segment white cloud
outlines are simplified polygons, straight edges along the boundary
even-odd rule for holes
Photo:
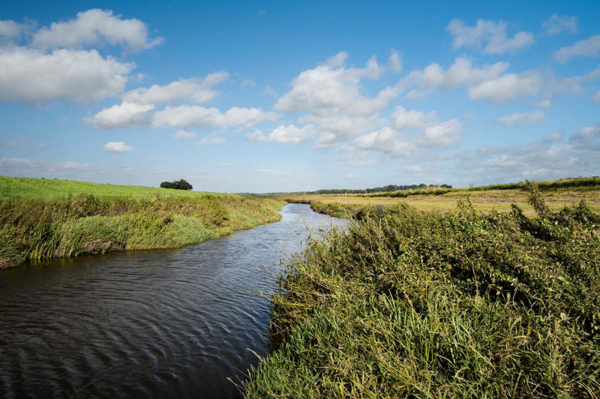
[[[554,53],[554,59],[561,63],[565,63],[569,61],[575,57],[598,57],[600,54],[600,35],[596,35],[584,40],[577,41],[574,45],[562,48],[558,50]]]
[[[213,86],[225,82],[229,77],[229,73],[222,71],[213,73],[201,80],[195,79],[181,79],[164,86],[158,85],[153,85],[149,88],[139,88],[128,92],[123,95],[123,101],[145,104],[150,104],[169,103],[181,101],[189,101],[197,103],[204,103],[210,101],[219,95],[219,91],[213,90]]]
[[[155,107],[152,105],[148,105],[124,102],[109,108],[105,108],[92,117],[87,117],[83,120],[97,129],[127,128],[142,128],[149,127],[153,116],[148,112]]]
[[[446,72],[438,63],[433,63],[421,70],[412,71],[409,75],[400,81],[398,90],[403,90],[416,85],[421,91],[412,90],[408,97],[421,97],[429,94],[439,88],[448,90],[464,86],[475,86],[485,82],[497,79],[508,69],[509,65],[507,62],[498,62],[492,65],[486,64],[481,67],[473,67],[472,63],[469,59],[460,57],[455,59],[454,63]]]
[[[536,111],[529,113],[515,113],[508,115],[503,116],[497,119],[498,122],[507,126],[513,126],[519,124],[535,124],[541,122],[546,118],[546,114],[541,111]]]
[[[355,116],[344,114],[338,114],[330,116],[321,116],[309,114],[300,118],[298,122],[318,125],[320,129],[316,144],[316,148],[323,148],[328,147],[336,143],[346,141],[353,138],[362,133],[373,130],[384,125],[385,121],[380,118],[378,114],[367,116]]]
[[[554,36],[566,31],[572,33],[576,33],[578,29],[577,25],[578,21],[577,17],[571,16],[572,17],[556,14],[554,14],[547,20],[542,24],[542,27],[549,36]]]
[[[18,23],[12,20],[0,20],[0,45],[2,42],[2,38],[9,41],[9,43],[14,40],[18,40],[24,33],[32,29],[32,24],[24,24]]]
[[[390,67],[394,72],[399,73],[402,71],[402,59],[398,52],[392,48],[391,53],[391,54],[389,58],[389,63]]]
[[[103,146],[106,151],[113,153],[119,153],[130,152],[134,151],[134,147],[126,145],[124,142],[109,142]]]
[[[477,21],[476,25],[472,26],[465,25],[464,21],[457,19],[453,19],[445,29],[453,38],[453,47],[457,49],[463,47],[467,47],[481,50],[482,54],[492,54],[501,55],[507,52],[515,52],[531,45],[534,41],[534,37],[532,33],[528,32],[518,32],[511,38],[507,38],[507,30],[508,24],[502,21],[495,22],[481,19]],[[485,42],[485,47],[482,43]]]
[[[234,107],[222,114],[217,108],[206,108],[199,106],[182,105],[177,107],[168,107],[154,114],[153,123],[153,127],[182,127],[195,126],[199,128],[217,128],[221,129],[231,127],[241,128],[242,127],[251,127],[259,122],[276,119],[276,114],[269,112],[264,112],[260,109],[256,108],[242,108]]]
[[[149,38],[147,25],[138,19],[121,19],[121,15],[116,15],[110,10],[91,9],[87,11],[78,13],[76,18],[65,22],[52,23],[50,28],[43,27],[33,35],[32,44],[43,50],[55,48],[81,48],[85,46],[109,44],[121,46],[132,52],[150,48],[162,43],[164,39],[160,37],[153,39]]]
[[[379,66],[375,57],[371,58],[363,69],[343,68],[343,63],[347,57],[347,53],[341,52],[329,59],[327,63],[310,70],[303,71],[292,83],[292,90],[280,97],[275,105],[276,110],[292,112],[300,112],[305,111],[322,116],[330,116],[337,113],[344,113],[354,115],[370,115],[382,111],[392,98],[398,94],[384,89],[375,98],[366,98],[361,92],[360,83],[362,79],[377,79],[382,75],[384,68]]]
[[[492,103],[497,104],[509,101],[520,97],[537,95],[542,86],[543,80],[540,73],[535,71],[528,71],[519,75],[515,74],[506,74],[496,79],[486,81],[477,85],[468,88],[469,97],[473,100],[480,99],[485,99]]]
[[[0,101],[9,102],[44,102],[56,100],[89,102],[120,95],[123,90],[128,79],[128,75],[136,65],[132,63],[121,63],[110,57],[104,58],[95,50],[86,51],[62,50],[56,50],[48,54],[20,47],[5,49],[0,49]]]
[[[541,99],[535,103],[535,106],[542,108],[549,109],[553,107],[552,97],[547,97]]]
[[[415,146],[405,139],[396,131],[388,127],[384,127],[383,129],[369,134],[358,137],[353,141],[353,146],[358,149],[366,151],[378,151],[394,157],[404,157],[408,156]]]
[[[194,132],[188,132],[183,130],[179,130],[181,131],[176,132],[173,138],[183,140],[191,140],[195,138],[197,134]]]
[[[204,137],[200,140],[198,141],[198,145],[215,144],[223,144],[227,143],[227,140],[221,137],[217,137],[216,133],[212,133],[209,135]]]
[[[426,126],[424,129],[423,135],[418,138],[418,143],[424,146],[447,146],[457,141],[459,138],[462,127],[460,123],[457,119],[452,119],[447,121],[435,123]]]
[[[416,137],[416,144],[423,146],[446,146],[451,144],[458,140],[462,129],[460,122],[456,119],[452,119],[447,121],[442,122],[438,120],[434,111],[427,113],[415,110],[406,111],[403,107],[398,106],[392,115],[394,127],[398,130],[407,129],[422,129],[422,133]]]
[[[395,128],[399,130],[403,129],[418,128],[423,128],[428,125],[436,122],[437,120],[434,110],[426,114],[420,111],[412,110],[406,111],[402,106],[398,106],[392,115],[393,120]]]
[[[596,92],[593,98],[593,101],[598,102],[600,102],[600,90]]]
[[[242,89],[243,88],[247,86],[255,86],[256,84],[256,82],[254,80],[250,79],[244,79],[241,84]]]
[[[343,176],[347,179],[355,179],[356,176],[355,176],[351,174],[346,174]]]
[[[268,169],[260,169],[255,171],[255,173],[273,176],[293,176],[292,172],[287,171]]]
[[[297,145],[314,137],[315,133],[315,125],[309,124],[300,128],[290,124],[289,126],[281,125],[266,136],[263,135],[261,131],[257,130],[254,132],[246,135],[246,139],[250,141],[265,141],[279,143],[289,143]]]

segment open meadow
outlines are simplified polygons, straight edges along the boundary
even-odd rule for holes
[[[305,194],[283,195],[279,197],[292,202],[299,202],[306,203],[315,202],[327,204],[332,203],[346,204],[360,206],[369,204],[387,206],[401,203],[405,203],[419,210],[455,210],[459,202],[469,199],[475,210],[488,212],[492,210],[503,211],[510,211],[512,203],[518,205],[526,215],[534,214],[534,209],[528,202],[528,194],[525,184],[513,184],[486,186],[467,189],[445,189],[411,190],[372,194],[335,194],[323,195]],[[600,178],[586,178],[552,182],[539,182],[538,186],[543,199],[550,209],[559,209],[565,206],[574,206],[583,200],[593,211],[600,212]]]

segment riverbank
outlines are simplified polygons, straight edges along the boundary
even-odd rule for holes
[[[599,216],[583,203],[556,211],[549,208],[535,188],[528,198],[536,215],[527,218],[516,205],[508,212],[477,212],[470,203],[460,203],[456,212],[420,211],[410,206],[398,204],[379,208],[372,206],[327,205],[317,211],[339,216],[352,215],[360,219],[345,232],[334,232],[324,239],[311,242],[303,257],[297,257],[288,264],[288,272],[280,284],[281,290],[273,299],[272,331],[283,343],[257,367],[251,370],[246,392],[248,398],[282,397],[309,398],[346,397],[350,398],[451,397],[503,398],[524,397],[594,397],[600,390],[600,260]]]
[[[8,196],[0,197],[0,268],[15,266],[31,261],[42,261],[57,258],[126,250],[176,248],[228,235],[237,230],[248,229],[261,224],[278,221],[281,217],[279,211],[285,203],[277,200],[222,194],[207,194],[181,195],[175,190],[165,190],[175,195],[133,196],[109,196],[81,195],[73,197],[51,199]]]
[[[364,194],[325,194],[319,195],[307,194],[281,195],[277,197],[292,202],[301,203],[342,204],[350,208],[360,208],[370,204],[387,206],[402,203],[406,203],[420,210],[456,210],[459,202],[469,199],[474,209],[484,212],[495,210],[501,212],[510,212],[513,204],[518,205],[526,215],[535,215],[535,210],[528,202],[528,193],[525,183],[513,183],[469,188],[408,190],[391,192]],[[564,206],[575,206],[583,199],[592,210],[600,213],[600,178],[581,178],[537,183],[540,193],[548,207],[554,210],[558,210]]]

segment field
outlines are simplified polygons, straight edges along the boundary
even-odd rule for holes
[[[224,194],[212,194],[140,187],[114,186],[79,182],[36,179],[18,179],[2,178],[2,190],[4,194],[0,196],[0,268],[14,266],[30,261],[44,261],[59,257],[71,257],[91,253],[101,253],[120,250],[175,248],[227,235],[236,230],[245,229],[280,219],[279,209],[285,204],[281,201]]]
[[[479,211],[510,211],[512,203],[518,205],[524,213],[530,215],[534,213],[534,209],[528,202],[528,193],[523,183],[487,186],[468,189],[450,189],[403,191],[373,194],[315,195],[306,194],[296,195],[283,195],[279,197],[291,201],[309,203],[313,201],[323,203],[338,203],[354,205],[384,205],[388,206],[402,202],[421,210],[449,210],[456,209],[459,202],[469,198],[474,208]],[[588,206],[595,211],[600,211],[600,178],[587,178],[583,179],[572,179],[562,182],[543,182],[539,183],[540,192],[548,207],[552,209],[559,209],[566,205],[572,206],[578,204],[581,200],[585,200]]]
[[[557,211],[549,208],[535,186],[531,184],[527,202],[535,214],[527,218],[518,205],[505,212],[479,212],[468,202],[460,202],[454,212],[431,209],[425,212],[400,203],[383,207],[336,202],[310,204],[318,212],[355,218],[348,231],[335,231],[321,240],[312,240],[304,254],[290,261],[273,301],[272,331],[279,346],[251,372],[245,397],[249,398],[599,398],[600,389],[600,216],[583,203]]]
[[[177,190],[138,186],[102,184],[67,180],[35,178],[17,178],[0,176],[0,197],[39,198],[45,199],[60,198],[65,198],[70,195],[74,196],[85,195],[93,195],[98,198],[130,196],[136,198],[152,197],[156,195],[197,198],[208,194],[213,195],[220,195],[220,194],[195,191]]]

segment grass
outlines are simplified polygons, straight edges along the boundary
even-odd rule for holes
[[[402,202],[421,210],[449,210],[456,209],[459,202],[469,199],[476,210],[487,212],[494,210],[504,212],[510,212],[513,204],[518,204],[525,213],[529,215],[534,214],[534,209],[528,202],[528,193],[521,188],[521,183],[510,184],[480,187],[469,189],[447,189],[404,191],[363,195],[290,195],[277,197],[293,202],[309,203],[314,201],[324,203],[337,203],[357,205],[367,205],[367,204],[388,206]],[[600,186],[598,178],[589,178],[585,179],[577,179],[579,186],[569,185],[570,180],[563,182],[543,182],[544,190],[540,190],[543,197],[549,208],[557,210],[566,205],[573,206],[578,204],[581,200],[585,200],[589,207],[595,211],[600,211]]]
[[[536,215],[528,219],[517,205],[508,212],[477,212],[469,202],[462,202],[456,211],[421,211],[402,203],[383,207],[342,203],[312,203],[317,211],[356,219],[347,231],[334,231],[321,240],[312,240],[304,254],[292,260],[273,300],[272,330],[280,346],[250,372],[245,394],[249,398],[598,398],[600,387],[600,217],[584,203],[554,211],[547,206],[541,193],[533,185],[528,200]]]
[[[142,198],[153,197],[157,195],[196,198],[208,195],[218,196],[221,194],[195,191],[177,190],[150,187],[121,185],[102,184],[87,182],[54,179],[34,178],[20,178],[0,176],[0,197],[39,198],[47,199],[64,198],[68,196],[91,195],[101,198],[130,196],[136,198]]]
[[[65,181],[50,181],[55,190],[48,193],[44,192],[35,197],[37,188],[28,189],[36,180],[10,179],[14,184],[9,191],[23,195],[0,196],[0,268],[19,265],[29,261],[44,261],[59,257],[74,257],[82,254],[101,253],[120,250],[175,248],[227,235],[236,230],[247,229],[263,223],[277,221],[281,217],[278,211],[285,202],[271,199],[245,197],[240,195],[190,193],[177,190],[165,190],[169,195],[151,194],[148,188],[121,186],[105,186],[96,184]],[[89,187],[94,195],[88,194],[72,196],[73,190]],[[55,198],[59,192],[68,193],[69,197]],[[37,178],[43,188],[46,181]],[[119,197],[117,193],[130,193]]]

